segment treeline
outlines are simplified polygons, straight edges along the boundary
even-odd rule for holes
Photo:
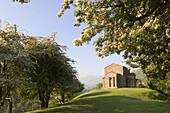
[[[25,101],[35,100],[39,100],[40,105],[41,109],[48,108],[50,98],[53,96],[61,103],[65,103],[65,100],[69,100],[77,93],[84,89],[84,85],[78,80],[76,76],[77,72],[75,68],[72,65],[75,61],[69,58],[65,55],[66,46],[61,46],[55,41],[56,33],[53,33],[51,36],[45,37],[26,36],[26,35],[17,31],[17,25],[11,25],[7,22],[5,22],[5,28],[0,30],[0,109],[7,101],[9,104],[9,112],[12,112],[12,100],[13,100],[11,95],[16,94],[20,100]],[[64,97],[67,96],[67,99]]]

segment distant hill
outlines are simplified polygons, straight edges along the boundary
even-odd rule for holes
[[[89,91],[97,89],[97,85],[93,85],[95,86],[87,87],[82,91],[79,93],[82,94],[86,92],[90,92]]]
[[[81,73],[79,77],[78,75],[79,80],[84,84],[85,84],[85,88],[88,89],[93,89],[95,86],[96,88],[98,83],[102,83],[102,81],[103,75],[92,75],[94,74]]]
[[[81,82],[85,84],[85,89],[89,91],[96,88],[98,83],[102,83],[102,77],[103,79],[104,75],[96,75],[84,73],[81,73],[79,77],[78,75],[78,77]],[[142,79],[140,80],[145,83],[146,81],[145,74],[142,73],[140,69],[135,70],[131,71],[136,74],[136,78],[138,79]]]
[[[136,69],[138,70],[134,70],[131,72],[136,74],[136,78],[139,79],[141,79],[142,82],[146,82],[147,81],[145,77],[145,74],[140,70],[142,69]]]

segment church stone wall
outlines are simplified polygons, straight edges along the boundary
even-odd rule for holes
[[[133,73],[129,73],[131,72],[125,67],[117,64],[112,63],[112,64],[104,68],[105,70],[105,77],[103,79],[103,88],[112,88],[127,87],[136,87],[136,80],[135,76],[137,76]]]
[[[123,66],[116,64],[112,64],[106,67],[105,68],[105,75],[110,72],[113,72],[118,73],[123,75]]]
[[[117,88],[117,75],[114,73],[108,73],[103,80],[103,88],[109,88],[113,88],[113,76],[115,79],[115,88]],[[109,85],[109,84],[109,79],[111,79],[111,85],[110,83],[111,87]]]
[[[123,67],[123,75],[127,76],[128,75],[130,74],[129,70],[125,67]]]
[[[124,83],[123,78],[125,78],[121,75],[119,73],[117,76],[117,85],[119,88],[124,86]]]

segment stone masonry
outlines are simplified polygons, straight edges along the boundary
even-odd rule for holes
[[[125,67],[124,66],[113,63],[109,65],[104,68],[105,70],[105,76],[103,78],[103,87],[104,89],[113,88],[128,87],[136,87],[136,80],[135,76],[136,77],[135,73],[130,73],[130,71]]]

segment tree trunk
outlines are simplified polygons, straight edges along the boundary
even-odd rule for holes
[[[2,87],[0,87],[0,101],[2,97]]]
[[[12,113],[12,96],[11,98],[9,93],[8,96],[8,98],[6,98],[9,103],[9,113]]]
[[[39,99],[40,101],[41,109],[45,109],[46,108],[45,103],[45,102],[44,98]]]
[[[55,99],[60,103],[58,104],[62,104],[61,100],[57,97],[59,96],[56,96]]]
[[[157,89],[151,82],[147,82],[147,83],[150,89],[151,88],[153,90],[155,90],[164,95],[168,97],[170,96],[170,95],[165,93],[161,90]]]
[[[39,98],[41,109],[45,109],[44,94],[44,92],[43,92],[39,90],[38,89],[39,97]]]
[[[61,91],[61,101],[63,105],[65,102],[65,98],[64,93],[65,92]]]
[[[170,105],[170,97],[168,97],[167,100],[168,105]]]
[[[0,87],[0,102],[1,100],[0,105],[0,110],[1,108],[4,104],[4,99],[2,99],[2,87]]]
[[[70,101],[71,97],[71,96],[72,95],[68,94],[67,93],[68,101]]]
[[[41,108],[42,109],[48,108],[48,105],[50,97],[50,92],[48,93],[44,91],[40,91],[39,89],[38,93],[39,91],[39,97]]]
[[[13,108],[12,103],[12,97],[10,97],[9,108],[9,113],[12,113],[12,106]]]
[[[48,104],[49,102],[50,96],[47,96],[45,100],[45,107],[48,108]]]

